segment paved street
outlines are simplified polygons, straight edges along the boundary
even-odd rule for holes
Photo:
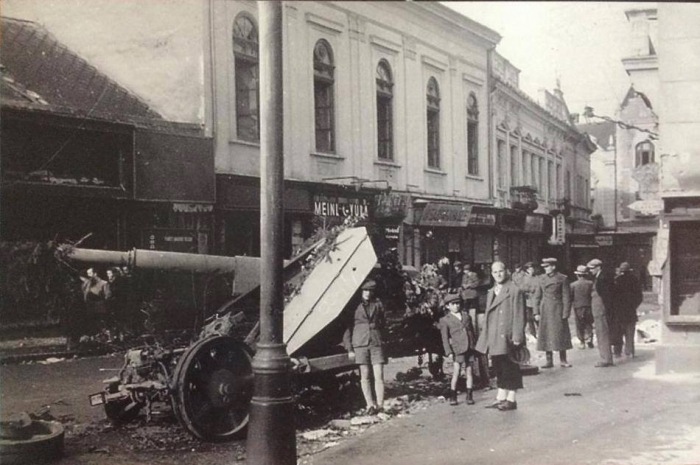
[[[335,441],[324,440],[299,443],[299,462],[310,465],[333,464],[445,464],[462,463],[517,464],[670,463],[677,464],[700,463],[700,418],[692,413],[700,410],[700,375],[654,376],[654,344],[639,344],[637,359],[620,359],[612,369],[593,368],[598,350],[571,350],[569,359],[575,366],[570,369],[557,368],[524,378],[526,389],[519,393],[519,410],[509,413],[487,410],[482,407],[494,397],[496,391],[476,392],[477,405],[452,407],[433,398],[425,410],[415,410],[408,416],[397,417]],[[189,437],[172,419],[156,418],[151,423],[137,422],[121,429],[107,427],[102,409],[89,407],[86,396],[101,389],[101,380],[114,372],[98,370],[118,368],[122,361],[120,355],[69,360],[46,364],[0,365],[2,414],[46,411],[69,426],[65,464],[178,464],[185,452],[189,463],[223,464],[245,461],[244,441],[222,444],[204,444]],[[415,365],[415,358],[392,360],[387,369],[387,379],[394,380],[397,371],[405,371]],[[658,307],[645,303],[640,310],[643,319],[658,317]],[[314,455],[308,455],[330,442],[338,444]],[[544,361],[531,344],[535,364]]]
[[[666,463],[682,464],[700,463],[700,418],[694,412],[700,411],[700,375],[688,376],[675,375],[656,377],[653,370],[654,346],[641,346],[636,359],[620,361],[616,367],[603,369],[592,367],[597,358],[597,350],[572,350],[570,360],[575,366],[570,369],[557,368],[525,379],[525,389],[519,393],[518,411],[502,412],[482,408],[494,397],[494,391],[477,393],[475,406],[441,404],[432,409],[374,427],[361,436],[302,461],[306,464],[441,464],[474,463],[503,464],[568,464],[629,463],[639,464]]]

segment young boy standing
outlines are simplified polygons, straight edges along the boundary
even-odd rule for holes
[[[475,335],[471,319],[468,313],[460,310],[460,294],[448,294],[444,300],[444,304],[448,311],[446,315],[442,317],[439,323],[445,353],[453,362],[453,373],[451,382],[450,405],[457,405],[457,382],[463,366],[466,378],[466,403],[470,405],[474,404],[472,391],[473,385],[472,367],[471,363],[474,355]]]

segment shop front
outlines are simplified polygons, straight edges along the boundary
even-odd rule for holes
[[[664,197],[665,209],[657,236],[654,262],[649,267],[651,272],[661,271],[662,275],[662,292],[661,299],[663,307],[662,316],[661,342],[656,349],[656,372],[659,374],[671,372],[700,372],[700,242],[698,236],[700,229],[700,195],[693,196]]]

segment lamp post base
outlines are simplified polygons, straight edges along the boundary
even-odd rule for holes
[[[247,463],[257,465],[296,465],[296,443],[294,415],[294,404],[291,392],[290,360],[286,352],[284,344],[275,344],[263,345],[259,344],[252,364],[254,377],[254,394],[251,402],[247,444]]]

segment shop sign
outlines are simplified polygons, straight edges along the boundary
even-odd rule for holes
[[[472,206],[467,204],[453,204],[430,202],[424,209],[420,222],[420,226],[449,227],[464,227],[471,223],[471,215]]]
[[[659,199],[648,199],[646,200],[639,200],[632,203],[628,205],[628,208],[638,212],[643,215],[658,215],[664,208],[663,200]]]
[[[519,215],[504,213],[500,213],[500,229],[504,231],[523,231],[524,229],[526,215]]]
[[[204,213],[213,211],[213,204],[202,204],[180,203],[173,203],[173,212],[190,213]]]
[[[552,221],[553,221],[552,235],[550,236],[549,243],[553,245],[561,245],[565,243],[566,231],[566,225],[565,216],[560,213],[553,217]]]
[[[156,250],[189,253],[198,253],[200,240],[197,231],[178,229],[152,229],[142,231],[142,243],[143,247],[149,250]]]
[[[540,216],[528,215],[526,217],[524,231],[527,232],[536,232],[540,233],[544,232],[544,218]]]
[[[384,235],[385,239],[389,240],[398,241],[400,236],[401,225],[397,225],[395,226],[385,226],[384,229]]]
[[[613,237],[610,235],[595,235],[595,240],[598,246],[612,246],[613,244]]]
[[[316,216],[329,217],[367,217],[369,213],[369,203],[366,199],[350,198],[339,196],[314,195],[314,213]]]
[[[383,193],[375,196],[374,201],[374,218],[402,218],[406,217],[409,211],[411,203],[411,196],[406,194],[390,193]]]
[[[469,219],[469,225],[488,226],[496,226],[496,216],[494,213],[476,212],[471,215]]]

